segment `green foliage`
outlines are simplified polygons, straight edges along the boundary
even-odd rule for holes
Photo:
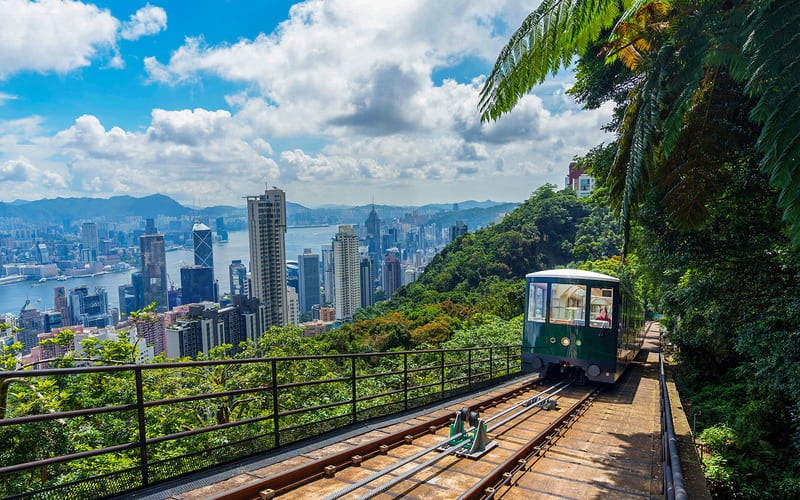
[[[524,21],[501,52],[481,92],[479,107],[483,120],[496,119],[513,108],[522,96],[547,77],[551,73],[555,74],[559,69],[569,65],[575,53],[582,54],[602,31],[612,26],[620,14],[620,8],[627,9],[634,3],[630,0],[619,2],[601,2],[586,0],[545,0]]]
[[[723,166],[740,153],[742,140],[759,153],[761,169],[780,193],[779,205],[795,246],[800,242],[800,186],[792,181],[798,177],[800,96],[800,39],[795,35],[800,13],[793,0],[714,2],[700,0],[623,2],[624,13],[618,10],[618,2],[544,1],[523,23],[500,54],[482,90],[479,107],[484,120],[496,119],[513,108],[521,97],[556,69],[569,64],[573,55],[582,56],[578,66],[579,81],[571,93],[591,107],[597,107],[605,100],[615,100],[619,111],[611,127],[619,132],[617,157],[608,182],[610,201],[626,227],[652,187],[666,192],[662,200],[674,221],[685,228],[699,227],[708,218],[707,203],[721,192],[726,181]],[[613,64],[602,66],[596,58],[604,55]]]

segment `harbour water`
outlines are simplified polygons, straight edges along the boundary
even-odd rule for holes
[[[64,286],[67,290],[82,285],[87,285],[91,289],[98,287],[104,287],[108,296],[109,307],[119,307],[118,286],[130,283],[133,270],[103,274],[92,277],[71,278],[65,281],[58,281],[52,279],[42,283],[31,280],[8,284],[0,285],[0,314],[11,313],[18,317],[27,297],[40,312],[54,307],[54,288]],[[215,278],[219,281],[220,293],[228,293],[230,288],[228,268],[232,260],[239,259],[249,268],[249,244],[247,231],[235,231],[228,234],[229,238],[227,243],[214,242],[214,266]],[[337,225],[308,227],[289,227],[286,234],[286,259],[296,260],[306,247],[321,256],[321,246],[330,243],[338,229]],[[168,278],[180,288],[180,266],[194,264],[193,250],[189,249],[182,249],[166,253]]]

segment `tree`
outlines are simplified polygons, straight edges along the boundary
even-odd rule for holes
[[[756,126],[755,146],[763,172],[780,192],[780,204],[794,244],[800,243],[800,183],[792,181],[800,175],[800,136],[797,132],[800,115],[800,37],[796,36],[800,13],[793,0],[731,1],[681,0],[669,3],[649,1],[598,2],[586,0],[545,0],[523,23],[503,49],[482,89],[479,107],[483,120],[495,120],[512,109],[522,96],[552,73],[570,64],[574,55],[585,56],[600,46],[602,55],[626,63],[616,66],[617,73],[594,81],[608,89],[620,87],[617,77],[622,74],[632,87],[624,103],[624,115],[618,125],[619,147],[609,181],[611,203],[627,228],[631,216],[654,185],[670,193],[664,202],[673,208],[671,216],[684,227],[695,227],[706,219],[705,200],[720,193],[719,166],[729,160],[729,155],[717,156],[714,152],[729,152],[727,142],[736,142],[737,129],[726,135],[729,116],[745,114]],[[726,106],[728,99],[737,93],[744,107]],[[613,96],[613,92],[582,91],[584,96]],[[693,148],[684,148],[699,139],[706,139]],[[752,140],[747,130],[742,131],[746,141]]]

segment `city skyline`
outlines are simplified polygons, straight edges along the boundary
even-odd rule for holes
[[[563,165],[609,137],[599,127],[611,118],[611,106],[585,112],[564,93],[575,77],[568,71],[561,72],[524,99],[515,111],[495,123],[481,123],[477,111],[478,91],[500,48],[538,1],[483,4],[404,2],[391,5],[314,0],[298,3],[220,2],[197,10],[182,2],[135,4],[113,1],[94,2],[6,0],[5,11],[15,21],[13,34],[0,42],[0,179],[9,187],[0,194],[0,201],[79,196],[143,195],[162,192],[187,205],[240,205],[238,185],[268,182],[296,195],[292,200],[307,206],[325,203],[367,204],[374,197],[386,203],[409,205],[477,199],[522,200],[545,181],[561,185]]]

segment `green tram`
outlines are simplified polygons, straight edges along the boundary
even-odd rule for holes
[[[522,370],[531,372],[561,373],[573,379],[615,383],[640,350],[644,339],[644,310],[627,288],[615,277],[593,272],[568,269],[532,272],[526,276],[526,301],[522,348]]]

